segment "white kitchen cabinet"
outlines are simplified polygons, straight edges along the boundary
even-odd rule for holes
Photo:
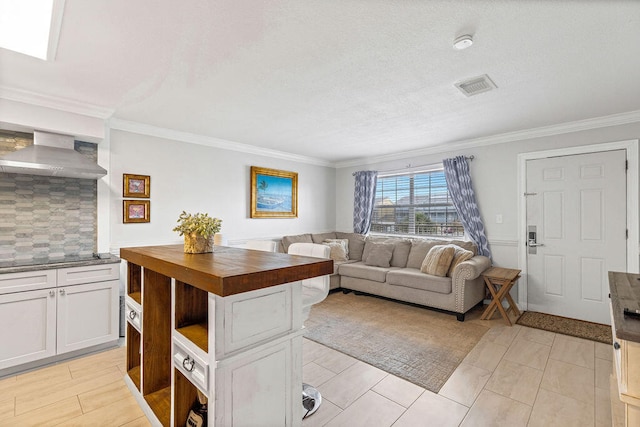
[[[56,294],[54,288],[14,293],[0,295],[0,344],[0,369],[34,361],[56,355]]]
[[[54,361],[56,356],[63,354],[117,341],[119,336],[119,263],[105,264],[4,274],[0,274],[0,341],[0,375],[4,374],[3,370],[13,367],[12,372],[20,365],[38,361]]]
[[[116,340],[119,336],[119,297],[118,280],[113,281],[101,282],[57,288],[57,353],[60,354]]]

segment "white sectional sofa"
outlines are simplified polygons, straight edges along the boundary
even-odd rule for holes
[[[423,238],[403,238],[359,235],[354,233],[331,232],[282,237],[281,250],[285,253],[290,244],[296,242],[307,242],[320,243],[333,240],[348,239],[348,260],[334,259],[334,273],[331,277],[331,289],[340,288],[394,299],[447,311],[454,313],[459,321],[464,321],[465,313],[485,298],[485,287],[481,273],[492,265],[488,257],[476,255],[477,249],[473,242],[456,240],[443,240]],[[451,269],[448,264],[445,270],[447,274],[443,276],[423,273],[423,262],[433,247],[438,246],[440,251],[442,245],[455,245],[456,252],[472,251],[473,255],[466,253],[472,258],[460,262]]]

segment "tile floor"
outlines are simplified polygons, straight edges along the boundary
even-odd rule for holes
[[[493,322],[492,327],[465,359],[438,393],[433,393],[334,350],[308,340],[304,340],[303,369],[304,382],[317,385],[323,396],[323,403],[317,413],[303,421],[303,427],[320,426],[384,426],[405,427],[428,426],[611,426],[610,379],[612,371],[611,350],[609,346],[566,336],[519,326],[509,327]],[[145,426],[149,424],[123,382],[125,351],[122,347],[0,380],[0,426]],[[623,416],[619,402],[613,408],[617,426]]]
[[[610,377],[613,371],[611,346],[517,325],[511,327],[497,325],[492,327],[468,355],[437,394],[433,393],[357,360],[311,341],[304,341],[304,381],[318,386],[324,400],[318,412],[303,422],[303,426],[391,426],[395,427],[438,426],[611,426]],[[615,405],[616,427],[622,419],[621,406]]]

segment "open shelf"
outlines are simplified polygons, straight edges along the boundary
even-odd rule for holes
[[[146,401],[162,425],[167,427],[170,425],[171,413],[171,387],[168,386],[157,391],[144,396]]]
[[[142,284],[142,270],[141,266],[127,262],[127,274],[128,278],[127,283],[127,294],[134,300],[139,304],[142,304],[141,296]]]
[[[200,348],[205,351],[207,351],[208,345],[208,328],[206,322],[201,323],[188,325],[181,328],[177,328],[176,331],[195,344]]]
[[[142,337],[142,394],[151,408],[163,425],[169,425],[170,416],[171,396],[170,390],[171,382],[171,315],[171,278],[145,268],[144,270],[143,307],[142,328],[143,332]]]
[[[202,290],[183,282],[175,280],[175,324],[176,330],[204,351],[208,353],[208,293]]]
[[[126,340],[127,342],[127,372],[130,378],[140,391],[140,334],[132,325],[127,322]]]
[[[174,388],[174,426],[180,426],[185,425],[190,410],[197,401],[197,389],[179,370],[175,369],[174,372],[175,379]]]

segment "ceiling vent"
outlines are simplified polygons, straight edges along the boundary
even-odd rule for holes
[[[455,82],[455,86],[467,97],[475,95],[495,89],[497,87],[489,77],[486,74],[481,76],[475,77],[456,83]]]

